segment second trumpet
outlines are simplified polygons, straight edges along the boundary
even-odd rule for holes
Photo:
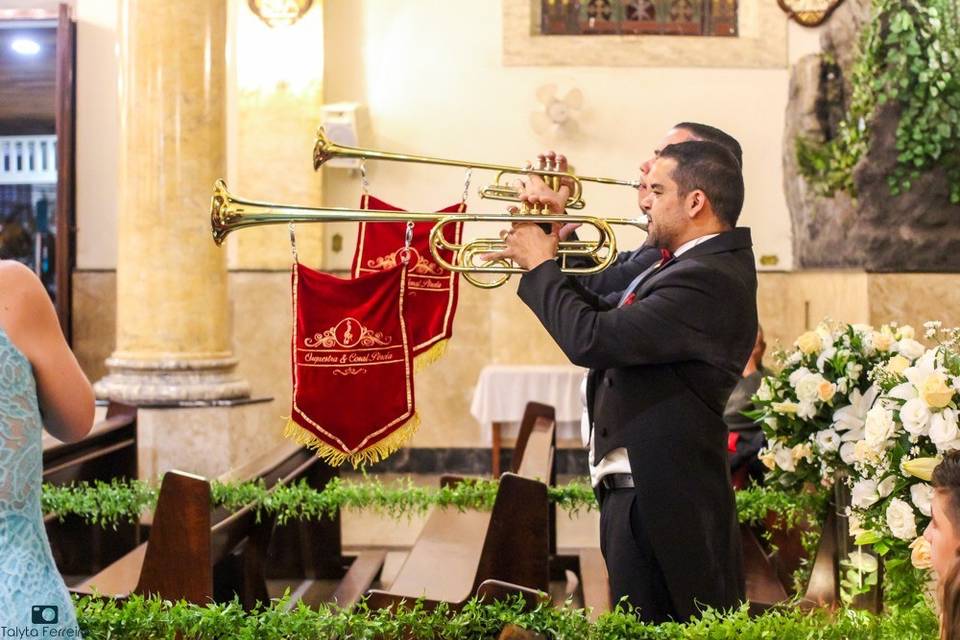
[[[612,225],[630,226],[646,231],[648,220],[644,215],[634,218],[605,218],[592,216],[539,214],[491,214],[377,211],[361,209],[306,207],[243,199],[230,194],[223,180],[217,180],[211,202],[211,222],[213,238],[218,246],[234,230],[270,224],[361,221],[374,222],[435,222],[430,237],[430,251],[435,261],[445,269],[463,274],[468,281],[481,288],[493,288],[506,282],[512,274],[525,272],[522,268],[506,260],[486,261],[481,256],[486,253],[500,251],[507,247],[500,238],[480,238],[459,243],[450,242],[443,230],[446,225],[462,222],[497,222],[507,224],[518,222],[551,223],[581,223],[597,230],[598,240],[560,241],[558,254],[563,273],[585,275],[601,272],[612,263],[617,254],[616,239]],[[567,258],[587,258],[580,265],[567,266]],[[497,276],[490,280],[482,279],[483,274]]]

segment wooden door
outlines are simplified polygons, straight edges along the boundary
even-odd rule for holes
[[[55,305],[62,329],[69,343],[71,337],[72,274],[75,264],[75,239],[76,235],[75,216],[75,89],[76,25],[71,16],[68,4],[60,4],[57,29],[56,78],[56,122],[58,178],[57,182],[55,266],[56,288]]]

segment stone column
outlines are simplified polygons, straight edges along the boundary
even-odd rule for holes
[[[233,372],[237,362],[231,353],[232,329],[229,311],[225,252],[212,242],[209,219],[209,203],[215,179],[225,174],[225,117],[227,0],[129,0],[121,2],[118,28],[120,81],[119,232],[117,275],[117,348],[106,363],[110,373],[96,384],[97,396],[141,404],[249,397],[249,385]]]

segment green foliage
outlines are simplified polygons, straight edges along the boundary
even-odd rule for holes
[[[951,202],[960,203],[960,5],[957,0],[873,0],[874,18],[864,27],[851,79],[852,93],[847,111],[834,138],[822,144],[801,138],[797,140],[797,160],[801,172],[820,195],[830,195],[839,190],[855,196],[853,169],[870,144],[870,123],[878,107],[889,101],[897,104],[900,114],[896,137],[899,164],[887,179],[893,196],[907,191],[922,172],[942,165],[951,184]]]
[[[823,640],[866,638],[881,640],[917,640],[937,637],[938,622],[934,613],[926,606],[896,611],[883,616],[851,610],[804,612],[798,609],[772,610],[751,619],[746,608],[724,614],[708,610],[700,620],[684,624],[672,623],[656,626],[641,623],[630,609],[619,607],[591,624],[582,609],[543,607],[524,613],[521,601],[486,604],[470,601],[459,613],[442,606],[430,612],[417,602],[395,610],[370,610],[363,604],[349,611],[326,605],[314,610],[299,603],[288,609],[290,602],[285,598],[246,613],[237,602],[204,606],[133,596],[124,602],[86,597],[77,600],[78,619],[84,637],[117,640],[145,640],[149,639],[218,640],[222,639],[257,640],[350,638],[357,639],[396,638],[470,640],[496,639],[503,627],[511,623],[557,640],[672,639],[757,640],[817,638]]]
[[[212,504],[234,511],[252,503],[258,516],[269,514],[282,524],[292,520],[313,520],[332,517],[341,509],[370,510],[395,519],[423,514],[432,507],[485,510],[491,510],[499,483],[492,479],[470,478],[451,486],[436,488],[415,485],[410,477],[399,479],[388,485],[373,477],[368,476],[359,482],[334,478],[320,492],[303,482],[268,490],[261,481],[230,484],[212,482]],[[76,483],[63,486],[43,485],[42,512],[56,514],[61,518],[74,514],[89,523],[115,527],[122,522],[136,523],[144,511],[155,506],[158,490],[144,481],[115,480]],[[760,524],[770,511],[777,512],[791,527],[805,514],[822,512],[823,496],[795,495],[772,489],[757,487],[735,493],[741,522]],[[570,514],[597,508],[594,491],[586,479],[579,479],[564,485],[548,488],[548,499]]]

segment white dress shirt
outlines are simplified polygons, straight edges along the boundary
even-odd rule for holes
[[[588,450],[588,461],[592,485],[597,486],[603,477],[610,474],[620,473],[631,474],[631,469],[626,448],[621,447],[612,450],[599,461],[595,461],[595,444],[592,438],[592,432],[586,402],[586,390],[587,372],[584,376],[581,386],[581,401],[584,406],[581,419],[581,436],[583,444]],[[680,246],[674,253],[674,257],[678,257],[683,253],[720,234],[708,234],[689,241]]]

